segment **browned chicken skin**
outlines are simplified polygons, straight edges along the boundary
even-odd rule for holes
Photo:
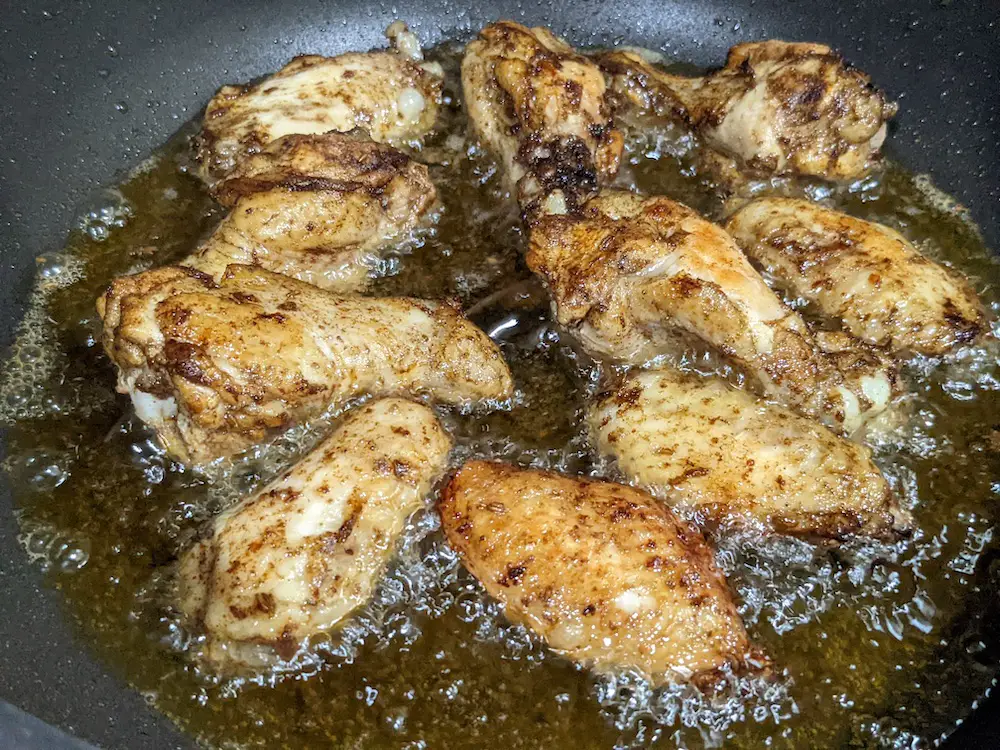
[[[698,377],[667,368],[630,373],[622,383],[600,397],[587,416],[594,438],[601,451],[614,457],[626,477],[673,505],[699,511],[707,520],[723,524],[749,521],[765,530],[836,539],[855,534],[892,539],[912,520],[902,511],[866,447],[840,437],[814,421],[731,387],[717,377]]]
[[[97,304],[104,323],[103,346],[119,370],[118,391],[131,394],[138,416],[155,430],[169,453],[181,461],[201,463],[246,449],[276,431],[320,413],[326,407],[366,394],[424,393],[439,401],[460,404],[509,398],[512,391],[511,375],[498,349],[490,339],[449,304],[408,298],[374,299],[336,295],[288,277],[250,266],[230,265],[218,283],[205,274],[183,267],[166,267],[117,279]]]
[[[701,135],[707,145],[745,169],[758,174],[795,174],[847,181],[867,174],[879,161],[887,123],[896,110],[871,83],[865,74],[848,66],[838,54],[823,44],[770,41],[740,44],[731,49],[725,67],[699,79],[668,74],[633,52],[608,52],[598,57],[619,100],[646,113],[680,119]]]
[[[558,187],[569,200],[584,195],[615,176],[623,148],[623,136],[614,128],[605,98],[605,82],[599,68],[545,28],[527,28],[512,21],[501,21],[485,27],[467,47],[462,63],[463,91],[472,126],[483,143],[502,160],[507,178],[517,189],[521,204],[528,209]]]
[[[394,48],[364,53],[352,52],[329,58],[316,55],[297,56],[277,72],[255,84],[222,86],[207,106],[198,144],[203,177],[211,184],[228,174],[244,157],[258,152],[282,136],[293,134],[318,134],[333,131],[344,132],[363,127],[374,141],[400,145],[419,140],[433,128],[440,103],[443,72],[438,64],[424,62],[418,42],[400,21],[395,23],[386,31]]]
[[[247,156],[213,189],[218,200],[232,210],[212,235],[183,265],[202,270],[218,280],[230,263],[253,264],[339,293],[359,292],[367,283],[369,269],[378,251],[405,238],[435,201],[435,190],[426,168],[389,146],[350,134],[329,133],[321,135],[290,135],[279,138],[258,153]]]
[[[287,657],[303,639],[337,625],[371,597],[409,515],[422,505],[433,481],[443,472],[451,441],[429,407],[391,397],[366,404],[351,412],[335,432],[278,479],[214,519],[201,539],[182,555],[179,568],[179,605],[189,623],[204,631],[208,639],[206,657],[217,666],[270,661],[274,651]]]
[[[681,344],[687,336],[708,344],[748,370],[769,396],[839,431],[850,433],[888,405],[896,385],[896,370],[873,351],[855,345],[844,336],[833,335],[813,336],[799,315],[783,304],[767,286],[726,232],[683,205],[662,197],[645,198],[629,192],[605,190],[576,212],[541,214],[531,229],[527,265],[542,278],[552,296],[558,322],[572,330],[590,352],[638,365]]]
[[[823,313],[842,322],[852,335],[862,340],[900,352],[940,355],[976,338],[985,327],[983,307],[967,281],[919,253],[901,234],[887,227],[824,208],[808,201],[782,198],[762,198],[743,207],[728,220],[726,227],[749,257],[794,294],[817,304]]]
[[[523,470],[506,464],[472,461],[465,464],[443,491],[438,505],[447,539],[482,586],[504,605],[507,617],[532,629],[557,652],[597,670],[634,668],[657,682],[686,680],[707,681],[723,670],[743,671],[754,654],[729,590],[702,535],[645,492],[614,483],[588,480],[549,472]]]

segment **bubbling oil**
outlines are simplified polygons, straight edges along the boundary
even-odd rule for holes
[[[37,289],[3,370],[0,415],[8,429],[7,460],[26,554],[62,592],[81,633],[114,669],[203,744],[221,747],[473,747],[487,745],[566,748],[823,746],[908,747],[930,744],[960,721],[993,684],[1000,648],[991,624],[1000,618],[1000,547],[996,523],[1000,367],[995,336],[944,359],[915,358],[904,365],[911,391],[895,415],[872,428],[867,438],[900,500],[917,518],[916,534],[893,544],[858,541],[835,547],[732,530],[719,536],[717,557],[735,592],[748,629],[777,665],[772,679],[730,677],[726,690],[709,696],[685,686],[655,688],[634,673],[594,675],[551,653],[527,629],[511,624],[459,563],[428,508],[410,519],[395,559],[370,602],[341,628],[305,643],[294,656],[264,673],[234,676],[211,673],[199,659],[204,640],[183,627],[172,604],[174,563],[199,526],[282,471],[330,431],[345,410],[333,411],[254,450],[196,472],[170,461],[114,389],[114,370],[100,349],[94,300],[114,276],[184,258],[221,215],[190,170],[189,126],[116,188],[97,195],[62,250],[41,263]],[[443,129],[423,150],[443,203],[431,226],[381,262],[373,293],[456,298],[500,345],[514,375],[518,395],[505,410],[438,411],[456,441],[452,466],[474,456],[593,476],[618,477],[616,467],[595,454],[583,428],[583,411],[610,369],[588,358],[551,319],[546,299],[522,261],[524,234],[494,164],[469,141],[456,87],[459,46],[451,44],[435,51],[448,73]],[[920,177],[891,164],[881,176],[839,189],[810,181],[776,180],[753,188],[808,197],[899,229],[929,255],[969,276],[996,319],[1000,271],[962,209]],[[696,144],[688,134],[665,127],[630,135],[620,185],[684,201],[709,216],[719,218],[726,208],[693,157]],[[709,352],[687,352],[685,366],[740,379]]]

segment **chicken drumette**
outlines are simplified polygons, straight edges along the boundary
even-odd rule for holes
[[[531,29],[507,20],[485,27],[466,49],[462,64],[463,91],[472,126],[483,143],[503,161],[506,178],[515,186],[522,205],[529,212],[554,189],[559,187],[567,200],[582,199],[600,183],[612,179],[617,171],[624,139],[613,126],[605,95],[605,81],[598,67],[544,27]]]
[[[617,51],[601,54],[598,61],[609,76],[612,89],[620,102],[646,113],[679,119],[700,134],[707,146],[750,172],[761,174],[797,174],[836,180],[851,180],[865,175],[878,161],[887,126],[896,109],[862,72],[850,67],[826,45],[772,41],[736,45],[730,51],[725,67],[702,78],[670,75],[634,52]]]
[[[255,84],[223,86],[209,102],[198,141],[198,155],[206,181],[212,183],[228,174],[244,156],[259,152],[276,139],[289,134],[318,134],[331,131],[346,132],[358,128],[366,130],[373,140],[393,144],[415,143],[433,128],[441,98],[443,71],[437,63],[425,62],[417,40],[400,21],[386,30],[394,49],[361,53],[347,53],[330,58],[314,55],[297,56],[282,69]]]
[[[815,303],[824,314],[840,320],[848,331],[859,339],[900,352],[940,355],[975,338],[985,328],[983,307],[967,282],[918,252],[901,234],[887,227],[824,208],[805,200],[766,198],[750,202],[728,220],[726,227],[747,255],[793,294]]]
[[[117,279],[97,304],[104,323],[103,346],[118,369],[118,391],[131,395],[138,416],[153,428],[170,454],[182,461],[200,463],[248,448],[274,432],[321,412],[325,408],[365,394],[425,393],[433,399],[458,404],[509,398],[512,390],[511,374],[495,344],[450,304],[404,298],[373,299],[332,294],[297,280],[250,266],[231,265],[218,283],[206,274],[184,267],[166,267]]]
[[[393,148],[356,135],[329,133],[321,135],[290,135],[279,138],[258,153],[247,156],[214,188],[217,199],[231,210],[211,237],[182,264],[204,271],[218,280],[230,263],[253,264],[341,293],[360,291],[364,287],[378,251],[405,238],[436,199],[427,169]]]
[[[558,322],[572,330],[591,352],[629,363],[642,363],[694,338],[727,355],[757,379],[767,395],[842,432],[850,433],[891,401],[897,376],[890,364],[870,350],[838,334],[813,335],[798,314],[783,304],[767,286],[726,232],[683,205],[662,197],[645,198],[629,192],[606,190],[575,212],[542,214],[531,229],[527,263],[542,279],[551,293]]]
[[[267,662],[275,654],[288,659],[303,639],[334,626],[370,598],[409,515],[422,505],[431,485],[444,469],[451,441],[429,408],[401,399],[385,399],[360,407],[327,439],[276,481],[217,517],[206,530],[205,536],[182,555],[179,568],[179,605],[189,624],[207,634],[206,657],[215,665]]]
[[[593,481],[546,472],[524,470],[504,464],[475,461],[466,464],[443,491],[439,504],[443,527],[451,544],[484,588],[504,605],[507,617],[532,629],[556,651],[581,664],[600,670],[634,668],[657,682],[692,680],[705,683],[724,670],[742,671],[757,661],[727,585],[702,535],[645,492],[611,482]]]
[[[674,505],[687,507],[718,523],[753,520],[767,530],[834,538],[854,534],[888,538],[905,528],[910,518],[899,508],[883,475],[872,461],[869,449],[840,437],[815,422],[776,405],[760,401],[747,392],[730,387],[718,378],[687,375],[669,367],[629,375],[616,388],[601,396],[587,418],[601,451],[615,457],[626,477]]]

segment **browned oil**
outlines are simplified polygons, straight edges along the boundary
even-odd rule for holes
[[[113,389],[114,371],[98,345],[94,299],[114,275],[176,260],[189,252],[220,215],[188,166],[187,132],[182,132],[82,218],[64,250],[42,263],[38,293],[6,367],[1,409],[9,426],[8,461],[26,552],[60,591],[82,635],[113,669],[206,745],[228,747],[505,747],[600,748],[642,746],[910,747],[932,742],[960,721],[992,684],[1000,652],[989,625],[1000,613],[996,500],[1000,489],[1000,368],[993,340],[943,361],[915,360],[906,367],[912,390],[905,423],[872,432],[880,463],[918,522],[915,537],[892,546],[857,543],[834,549],[786,539],[724,538],[718,555],[738,595],[750,632],[779,665],[773,682],[747,680],[711,700],[684,688],[654,690],[633,675],[594,676],[553,655],[522,629],[508,625],[445,546],[432,514],[420,514],[410,525],[402,551],[372,604],[291,671],[238,678],[213,676],[196,665],[198,639],[180,628],[167,596],[172,563],[190,532],[233,498],[260,485],[322,433],[324,421],[206,475],[186,470],[165,458]],[[385,263],[373,293],[456,297],[501,341],[519,388],[513,408],[486,415],[442,413],[457,439],[454,463],[475,454],[575,472],[604,473],[581,433],[581,411],[600,371],[554,328],[521,260],[523,234],[491,161],[469,145],[455,87],[456,46],[438,49],[452,83],[446,128],[427,150],[443,206],[435,225]],[[846,190],[786,181],[769,189],[808,195],[900,229],[926,252],[970,277],[996,319],[1000,271],[962,211],[928,189],[926,181],[890,164],[883,175]],[[720,216],[722,201],[698,170],[689,139],[668,129],[632,138],[622,184],[684,200],[710,216]]]

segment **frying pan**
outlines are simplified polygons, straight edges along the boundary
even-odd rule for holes
[[[0,106],[0,214],[3,292],[0,298],[0,346],[9,346],[35,275],[35,257],[60,247],[74,216],[87,207],[87,195],[145,156],[197,112],[220,84],[249,79],[275,69],[297,52],[331,54],[381,45],[381,31],[397,16],[405,18],[426,43],[470,35],[491,19],[504,18],[549,26],[577,45],[605,45],[624,39],[706,67],[721,62],[728,47],[740,41],[767,38],[823,41],[839,49],[902,104],[890,141],[890,153],[914,171],[932,173],[935,183],[968,206],[991,247],[1000,247],[1000,4],[994,0],[896,0],[807,3],[780,0],[631,0],[627,3],[581,0],[568,4],[506,0],[414,0],[396,7],[345,0],[286,0],[278,5],[254,0],[196,0],[170,5],[151,0],[110,3],[71,2],[7,3],[0,14],[0,75],[4,83]],[[90,656],[61,613],[58,594],[46,588],[18,545],[9,487],[0,490],[0,697],[75,735],[106,747],[191,747],[195,746]],[[1000,702],[988,699],[948,742],[953,747],[1000,746]],[[0,705],[0,737],[5,747],[56,748],[60,741],[15,710]],[[986,587],[969,602],[970,611],[997,607],[997,591]]]

